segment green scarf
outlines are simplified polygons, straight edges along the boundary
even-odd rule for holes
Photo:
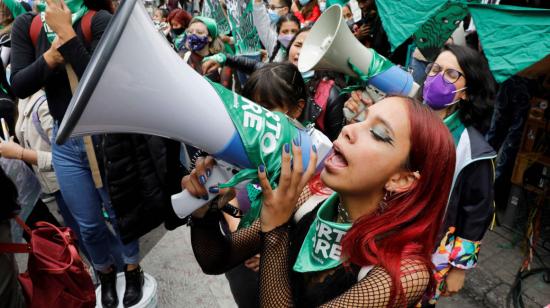
[[[455,145],[455,147],[458,145],[460,138],[465,128],[465,127],[461,121],[459,115],[459,111],[455,111],[454,113],[446,117],[443,121],[446,126],[447,126],[453,137]]]
[[[13,0],[3,0],[4,5],[6,6],[12,15],[14,19],[18,17],[20,15],[26,13],[26,11],[19,1]]]
[[[72,24],[79,20],[88,12],[88,8],[85,5],[83,0],[63,0],[72,13]],[[45,16],[46,4],[44,0],[37,4],[37,8],[40,13],[41,18],[45,32],[50,43],[52,43],[56,36],[56,33],[52,31],[45,21]]]
[[[265,167],[270,184],[274,189],[277,185],[277,181],[280,174],[282,149],[284,144],[290,144],[299,134],[299,130],[292,120],[283,113],[279,112],[272,112],[240,96],[218,84],[210,82],[223,102],[241,138],[248,158],[253,167],[249,169],[243,169],[228,182],[220,186],[220,188],[232,187],[241,182],[247,180],[258,183],[257,167],[262,163]],[[262,200],[261,193],[254,196],[249,196],[251,200],[251,210],[241,220],[239,227],[249,227],[259,216]]]
[[[333,222],[339,201],[338,193],[334,193],[319,208],[316,218],[312,224],[305,238],[293,268],[297,272],[314,272],[321,271],[337,267],[342,263],[341,256],[341,241],[344,236],[352,225],[351,223],[337,223]]]

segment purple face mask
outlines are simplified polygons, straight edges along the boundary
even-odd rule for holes
[[[428,76],[424,82],[423,99],[432,109],[436,110],[440,110],[445,108],[458,102],[460,100],[453,101],[456,92],[466,89],[466,87],[461,89],[457,90],[454,84],[447,83],[444,79],[443,74],[438,74],[434,76]]]
[[[206,36],[201,36],[194,34],[192,34],[187,37],[187,41],[190,49],[195,52],[197,52],[203,49],[208,43],[208,37]]]

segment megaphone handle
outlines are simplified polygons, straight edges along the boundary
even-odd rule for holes
[[[171,202],[174,211],[179,218],[184,218],[213,199],[218,194],[208,193],[208,200],[199,199],[191,195],[186,189],[181,192],[171,196]],[[227,182],[233,175],[231,167],[227,165],[223,166],[219,164],[213,167],[211,175],[206,181],[205,188]]]

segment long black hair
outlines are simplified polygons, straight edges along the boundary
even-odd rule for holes
[[[461,68],[464,73],[467,98],[458,103],[459,116],[462,123],[466,126],[470,125],[474,127],[482,133],[485,133],[488,129],[493,108],[496,83],[490,71],[486,58],[481,54],[475,50],[470,48],[452,44],[443,46],[442,51],[449,51],[456,57]]]
[[[276,25],[276,32],[278,36],[280,31],[280,30],[284,22],[292,22],[298,25],[298,28],[300,28],[300,22],[298,18],[293,14],[290,14],[290,13],[285,15],[281,16]],[[269,59],[269,62],[273,62],[282,45],[278,39],[277,42]],[[289,49],[290,45],[290,43],[288,47]],[[288,49],[287,52],[288,54]]]
[[[268,63],[253,73],[245,84],[242,91],[242,95],[268,109],[281,108],[285,108],[291,111],[296,109],[300,100],[307,101],[307,93],[304,81],[296,66],[290,63],[286,62],[284,63]]]

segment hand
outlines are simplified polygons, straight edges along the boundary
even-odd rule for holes
[[[56,49],[60,46],[59,39],[57,36],[52,43],[50,47],[43,55],[44,58],[48,66],[53,69],[54,68],[64,63],[64,59],[60,52]]]
[[[197,198],[208,199],[208,192],[221,195],[221,197],[218,201],[218,206],[223,206],[235,197],[235,190],[230,188],[220,190],[217,186],[207,187],[204,186],[210,175],[212,168],[215,164],[215,159],[211,156],[205,157],[199,157],[195,163],[195,169],[192,170],[190,174],[182,178],[181,184],[183,189],[188,191],[193,196]],[[195,211],[193,215],[197,217],[202,217],[207,212],[209,203]]]
[[[343,107],[347,109],[354,115],[348,119],[347,114],[346,119],[350,125],[354,123],[359,122],[357,118],[363,111],[374,103],[371,98],[363,94],[363,90],[357,90],[352,92],[350,97],[345,103]],[[344,113],[346,114],[346,110]]]
[[[221,64],[216,61],[212,60],[208,60],[203,63],[202,64],[202,70],[204,74],[208,74],[219,69],[221,66]]]
[[[260,57],[262,62],[267,62],[269,60],[267,51],[265,49],[261,49],[260,52]]]
[[[220,35],[220,37],[221,41],[227,44],[231,44],[232,43],[232,39],[231,37],[224,34]]]
[[[267,178],[264,165],[260,165],[258,169],[258,173],[263,196],[263,200],[260,218],[261,228],[262,232],[268,232],[284,224],[289,220],[295,209],[299,197],[304,187],[315,172],[317,157],[316,149],[312,147],[309,163],[304,173],[302,163],[302,149],[298,146],[292,143],[293,164],[291,169],[291,157],[289,151],[289,145],[285,144],[283,148],[281,172],[278,188],[273,191]]]
[[[293,0],[291,7],[291,11],[294,13],[301,11],[300,10],[298,7],[297,3],[294,1]]]
[[[1,156],[8,159],[20,159],[21,155],[24,150],[25,149],[18,144],[18,143],[14,142],[14,136],[10,137],[10,138],[9,142],[1,142],[0,145],[0,156]]]
[[[60,45],[73,38],[76,34],[72,26],[72,13],[63,0],[46,0],[47,4],[45,15],[45,20],[47,24],[57,35],[60,39]]]
[[[257,254],[244,262],[244,265],[248,268],[255,272],[257,272],[259,271],[260,261],[260,254]]]
[[[363,24],[356,30],[355,35],[357,39],[361,41],[368,38],[368,37],[370,33],[371,27],[368,25]]]
[[[465,275],[466,271],[463,269],[453,267],[450,270],[446,278],[445,288],[441,295],[444,296],[452,296],[457,293],[463,288],[465,279]]]

